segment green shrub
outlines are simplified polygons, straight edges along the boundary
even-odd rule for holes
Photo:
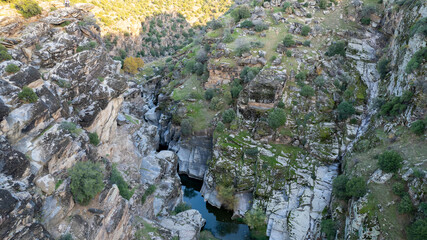
[[[320,9],[325,10],[327,7],[327,1],[325,0],[320,0],[319,3],[319,7]]]
[[[38,3],[32,0],[22,0],[16,3],[15,4],[15,8],[24,16],[22,17],[28,18],[41,14],[42,10],[42,9],[38,4]]]
[[[251,52],[250,51],[250,47],[249,43],[245,42],[241,42],[236,45],[238,45],[235,50],[235,54],[240,57],[245,53]]]
[[[215,90],[213,89],[207,89],[205,92],[205,99],[209,101],[215,96]]]
[[[249,227],[251,229],[257,231],[255,230],[261,231],[259,230],[264,230],[266,227],[266,215],[263,210],[262,210],[259,208],[254,208],[247,212],[246,213],[244,217],[244,221]]]
[[[289,2],[284,2],[282,7],[282,11],[285,11],[283,12],[287,11],[288,8],[291,8],[291,3]]]
[[[243,82],[249,82],[253,80],[259,72],[260,70],[260,68],[255,67],[251,67],[245,66],[241,72],[240,75],[241,80],[243,80]]]
[[[116,184],[122,197],[128,200],[133,196],[134,192],[134,190],[130,190],[128,184],[123,178],[121,174],[117,169],[116,165],[113,165],[111,173],[110,180],[112,184]]]
[[[6,47],[3,46],[5,45],[0,44],[0,62],[3,61],[7,60],[11,60],[12,58],[10,54],[8,52]]]
[[[419,136],[423,135],[425,131],[426,127],[425,121],[422,120],[418,120],[412,123],[410,128],[413,133]]]
[[[234,18],[235,22],[237,22],[243,19],[251,17],[250,9],[246,6],[242,6],[235,9],[231,12],[231,16]]]
[[[308,35],[311,30],[312,29],[308,26],[306,25],[302,27],[301,31],[301,35],[304,36],[308,36]]]
[[[94,49],[97,45],[98,44],[94,41],[90,41],[90,42],[84,45],[80,46],[78,46],[76,51],[77,53],[88,50]]]
[[[30,88],[26,86],[25,85],[20,93],[18,93],[18,98],[22,101],[29,103],[33,103],[37,102],[38,98],[37,94]]]
[[[398,205],[398,209],[399,213],[403,214],[407,213],[411,213],[414,209],[410,196],[407,194],[401,198],[401,199]]]
[[[307,85],[306,85],[304,86],[303,86],[300,92],[300,95],[304,97],[309,98],[313,96],[314,96],[315,92],[313,88]]]
[[[292,55],[292,51],[288,50],[286,50],[286,55],[287,57],[291,57]]]
[[[233,109],[228,109],[224,111],[222,115],[222,121],[225,123],[230,123],[235,119],[236,115],[236,114]]]
[[[346,185],[349,180],[347,176],[345,175],[338,175],[333,181],[332,188],[333,186],[333,193],[337,198],[342,199],[346,199],[347,197]]]
[[[398,96],[395,97],[391,100],[381,105],[380,111],[380,115],[385,116],[395,117],[402,113],[406,110],[407,106],[411,100],[413,93],[409,91],[405,91],[400,97]]]
[[[427,239],[427,219],[418,219],[408,227],[407,235],[409,240],[423,240]]]
[[[307,76],[306,72],[302,71],[300,72],[299,73],[295,75],[295,79],[299,81],[305,81],[307,77]]]
[[[172,212],[172,215],[176,215],[177,214],[188,210],[191,209],[191,206],[186,203],[182,202],[180,203],[176,206]]]
[[[415,178],[419,178],[420,179],[424,178],[425,174],[423,170],[417,168],[413,170],[413,175]]]
[[[392,189],[393,193],[398,196],[402,196],[401,197],[405,195],[406,193],[405,189],[405,185],[404,184],[400,182],[397,182],[393,184]]]
[[[216,127],[215,130],[216,131],[220,133],[221,133],[225,130],[225,126],[221,121],[219,122],[218,122]]]
[[[309,14],[306,14],[306,18],[312,18],[312,14],[311,13],[307,13]]]
[[[252,21],[248,20],[246,20],[244,21],[240,24],[241,29],[242,28],[251,28],[255,26]]]
[[[426,17],[419,19],[410,29],[410,36],[414,36],[416,34],[420,34],[424,36],[425,38],[427,35],[427,17]]]
[[[100,141],[97,133],[95,132],[87,134],[89,135],[89,141],[92,145],[97,146],[99,145]]]
[[[61,237],[57,240],[73,240],[73,238],[71,234],[69,233],[65,234],[61,235]]]
[[[311,41],[310,40],[306,40],[303,42],[303,46],[310,47],[311,43]]]
[[[346,184],[346,195],[350,197],[354,197],[357,198],[361,197],[365,195],[367,191],[367,188],[365,180],[361,177],[356,177],[349,179],[347,183]]]
[[[280,108],[284,109],[285,107],[285,103],[284,105],[283,101],[279,101],[279,103],[277,105],[278,108]]]
[[[343,121],[347,119],[352,115],[355,113],[355,109],[352,104],[346,101],[344,101],[339,104],[337,109],[338,113],[338,120]]]
[[[14,64],[8,64],[5,69],[6,72],[9,73],[15,73],[19,71],[20,69],[21,68]]]
[[[76,123],[64,121],[60,123],[60,128],[63,129],[67,131],[74,136],[78,136],[82,131],[82,129],[77,127]]]
[[[289,34],[287,34],[284,39],[283,42],[284,46],[287,47],[291,47],[295,45],[295,41],[293,40],[293,36]]]
[[[223,105],[223,103],[219,97],[213,97],[211,100],[209,107],[212,110],[218,111],[222,109]]]
[[[230,43],[234,41],[234,38],[229,29],[228,29],[224,31],[224,35],[223,40],[224,43]]]
[[[314,79],[314,83],[318,88],[322,88],[324,86],[325,82],[325,80],[323,76],[318,76]]]
[[[85,162],[79,162],[74,165],[69,172],[71,179],[70,187],[72,195],[77,202],[82,205],[87,205],[93,197],[97,195],[104,187],[103,179],[103,175],[99,165],[89,161]]]
[[[150,185],[144,193],[141,199],[141,204],[144,204],[146,200],[147,197],[153,194],[156,190],[156,186],[154,185]]]
[[[331,219],[323,219],[321,222],[321,232],[325,234],[326,238],[326,239],[331,240],[335,239],[336,232],[337,230],[336,223]]]
[[[412,72],[420,67],[427,59],[427,47],[423,47],[425,48],[421,49],[414,54],[408,63],[405,70],[408,74],[412,73]]]
[[[362,17],[360,20],[360,22],[364,25],[368,25],[372,22],[371,21],[370,17]]]
[[[183,119],[181,122],[181,134],[186,137],[191,135],[193,130],[193,124],[191,120],[189,119]]]
[[[389,60],[385,58],[381,58],[378,62],[377,65],[377,69],[379,73],[381,78],[384,79],[389,71],[390,71],[390,67],[389,66],[390,60]]]
[[[261,31],[267,30],[269,29],[269,25],[264,23],[260,23],[260,24],[255,25],[254,30],[257,32],[263,32]]]
[[[279,127],[285,124],[286,120],[286,114],[284,110],[280,108],[276,108],[271,111],[270,111],[268,115],[267,122],[270,127],[275,130]]]
[[[345,51],[346,43],[343,41],[339,41],[341,42],[336,42],[330,45],[327,52],[324,54],[327,56],[333,56],[339,54],[337,55],[345,56]]]
[[[379,168],[385,172],[389,173],[394,172],[394,173],[398,171],[402,165],[403,159],[399,153],[395,151],[391,150],[393,151],[386,151],[378,156],[378,162]]]
[[[218,197],[219,199],[227,209],[233,209],[234,206],[236,201],[234,194],[234,190],[233,186],[229,186],[217,185],[216,189],[218,193]]]
[[[230,90],[232,98],[235,99],[237,99],[242,89],[242,87],[239,83],[239,85],[236,85],[232,86],[231,90]]]

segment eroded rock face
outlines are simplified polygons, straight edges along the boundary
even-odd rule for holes
[[[212,139],[208,136],[195,136],[190,139],[184,139],[179,142],[178,143],[176,148],[178,148],[177,152],[179,167],[179,173],[183,173],[193,178],[199,179],[203,179],[205,172],[207,168],[207,162],[212,156]]]

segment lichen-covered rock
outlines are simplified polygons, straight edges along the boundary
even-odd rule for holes
[[[165,218],[160,221],[160,225],[166,228],[178,233],[179,239],[183,239],[194,240],[198,239],[199,234],[201,229],[205,223],[205,219],[203,219],[201,214],[196,210],[192,209],[177,214],[177,215]]]

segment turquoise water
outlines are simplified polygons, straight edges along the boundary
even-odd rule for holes
[[[206,221],[206,223],[203,230],[209,230],[217,238],[225,240],[250,240],[250,232],[248,227],[246,224],[240,223],[231,219],[232,215],[232,212],[224,209],[223,208],[219,209],[215,207],[204,201],[204,199],[200,193],[200,190],[202,186],[202,181],[192,179],[185,175],[180,175],[182,185],[182,189],[184,193],[184,202],[190,205],[194,209],[198,210]]]

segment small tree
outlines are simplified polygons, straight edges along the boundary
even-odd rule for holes
[[[377,69],[379,73],[381,78],[384,79],[389,71],[390,71],[390,67],[389,66],[390,60],[389,60],[385,58],[381,58],[379,62],[378,60],[377,67]]]
[[[346,195],[349,196],[357,198],[361,197],[365,195],[367,191],[366,183],[364,179],[361,177],[353,177],[355,178],[351,178],[346,184]]]
[[[213,89],[207,89],[205,92],[205,99],[209,101],[213,98],[215,94],[215,90]]]
[[[301,31],[301,35],[304,36],[308,36],[308,35],[311,30],[312,29],[308,26],[306,25],[302,27]]]
[[[411,124],[411,128],[410,128],[413,133],[419,136],[423,135],[425,131],[426,127],[426,125],[424,121],[422,120],[418,120],[416,121]]]
[[[330,45],[327,52],[324,54],[327,56],[333,56],[339,54],[337,55],[345,56],[345,51],[346,43],[342,41],[338,42],[337,42]]]
[[[335,238],[336,233],[337,229],[336,224],[332,219],[323,219],[321,222],[321,232],[325,234],[327,239],[330,240],[336,239]]]
[[[401,197],[405,195],[406,191],[405,193],[405,188],[404,184],[401,183],[401,182],[397,182],[393,184],[392,189],[393,193],[396,195]]]
[[[407,194],[405,194],[401,199],[401,200],[398,205],[398,209],[399,213],[403,214],[412,212],[414,209],[410,196]]]
[[[419,219],[417,220],[409,226],[407,235],[409,240],[423,240],[427,239],[427,219]]]
[[[307,85],[306,85],[304,86],[303,86],[300,92],[300,95],[304,97],[309,98],[315,95],[313,94],[315,93],[313,88]]]
[[[393,151],[386,151],[378,156],[378,164],[381,170],[382,170],[389,173],[392,172],[397,172],[400,168],[402,165],[403,159],[398,152],[391,150]]]
[[[134,194],[134,190],[130,190],[127,182],[125,181],[115,165],[114,164],[111,173],[110,180],[112,184],[116,184],[119,190],[121,196],[126,199],[129,200],[132,196]]]
[[[87,162],[79,162],[75,164],[69,172],[71,179],[70,187],[74,198],[79,204],[83,205],[87,205],[93,197],[97,195],[104,187],[103,179],[103,175],[99,165],[89,161]]]
[[[275,108],[274,110],[270,111],[267,121],[270,127],[275,130],[279,127],[285,124],[286,120],[286,114],[284,110],[280,108]]]
[[[233,109],[227,109],[229,110],[225,110],[222,116],[222,119],[224,123],[230,123],[235,119],[236,115],[236,114]]]
[[[340,103],[337,109],[338,111],[338,119],[341,121],[348,119],[349,117],[355,113],[355,110],[352,104],[346,101],[344,101]]]
[[[4,45],[0,44],[0,62],[5,60],[9,60],[13,58],[11,56],[8,52],[7,49]]]
[[[347,195],[346,186],[349,179],[348,178],[346,175],[340,175],[334,179],[332,187],[333,187],[333,194],[339,198],[340,199],[346,199],[347,197]]]
[[[37,94],[30,88],[26,86],[25,85],[20,93],[18,93],[18,98],[24,102],[33,103],[37,102],[38,98]]]
[[[134,74],[138,73],[138,68],[140,68],[144,66],[144,61],[140,58],[131,57],[127,57],[124,61],[123,70],[128,73]]]

